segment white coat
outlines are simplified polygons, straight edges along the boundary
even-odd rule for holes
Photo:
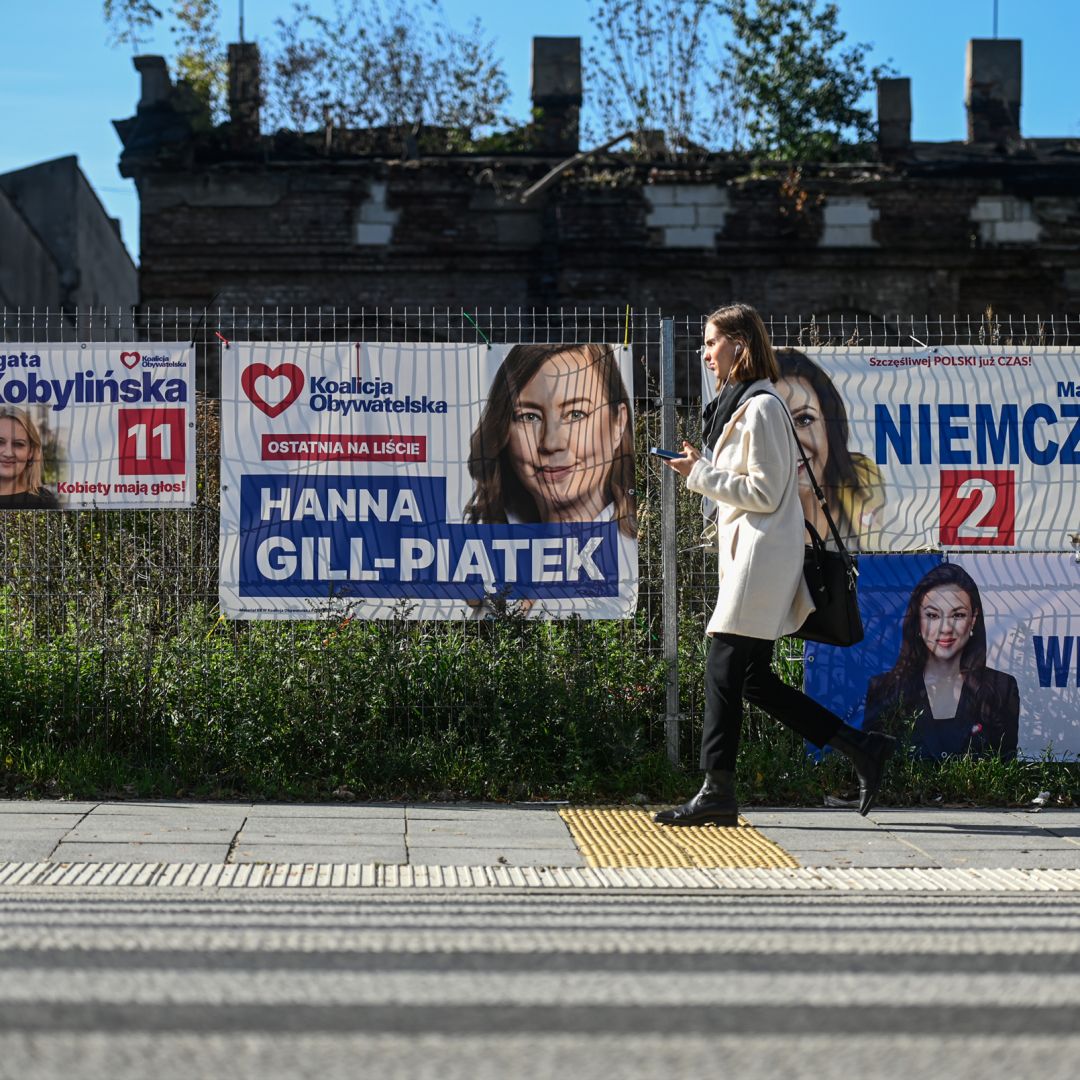
[[[730,633],[769,641],[796,631],[815,608],[803,576],[804,517],[799,497],[794,435],[786,405],[772,392],[745,399],[716,439],[711,462],[704,456],[695,463],[686,481],[688,489],[717,502],[716,532],[719,560],[719,585],[716,606],[706,628],[708,634]],[[747,392],[773,389],[770,380],[760,379]]]

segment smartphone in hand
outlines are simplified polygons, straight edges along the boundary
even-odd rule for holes
[[[651,447],[649,453],[665,460],[679,459],[683,456],[682,452],[672,451],[657,447]]]

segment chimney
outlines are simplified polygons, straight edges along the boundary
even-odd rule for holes
[[[237,148],[254,146],[259,140],[261,95],[260,72],[260,56],[257,43],[231,43],[228,47],[229,107],[233,146]]]
[[[156,55],[141,55],[133,58],[134,66],[141,76],[141,96],[138,104],[140,108],[163,104],[169,100],[172,92],[172,85],[164,57]]]
[[[967,47],[965,104],[967,109],[968,142],[1003,145],[1020,140],[1021,70],[1021,41],[1017,39],[971,39]]]
[[[878,81],[877,87],[878,144],[882,157],[886,158],[903,152],[911,146],[911,86],[909,78],[886,78]]]
[[[534,109],[541,110],[541,117],[535,123],[537,134],[537,150],[554,155],[570,156],[578,152],[579,118],[582,100],[581,41],[579,37],[534,37],[532,60],[532,101]]]

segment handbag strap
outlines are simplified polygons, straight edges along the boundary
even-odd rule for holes
[[[856,561],[844,543],[838,528],[830,512],[824,492],[820,486],[797,434],[793,419],[785,403],[781,401],[799,453],[811,483],[816,499],[826,518],[833,538],[848,570],[849,576],[858,577],[858,570]],[[754,397],[767,394],[780,400],[776,394],[768,390],[761,390],[750,396]]]

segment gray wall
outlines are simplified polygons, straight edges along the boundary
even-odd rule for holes
[[[45,245],[3,192],[0,190],[0,307],[56,308],[61,295],[60,270]]]
[[[110,218],[81,170],[75,157],[69,156],[0,175],[0,189],[14,208],[37,235],[59,269],[59,287],[53,306],[89,306],[129,307],[138,301],[138,271],[122,242],[115,220]],[[22,296],[30,289],[28,283],[7,299],[9,303],[28,303]]]

